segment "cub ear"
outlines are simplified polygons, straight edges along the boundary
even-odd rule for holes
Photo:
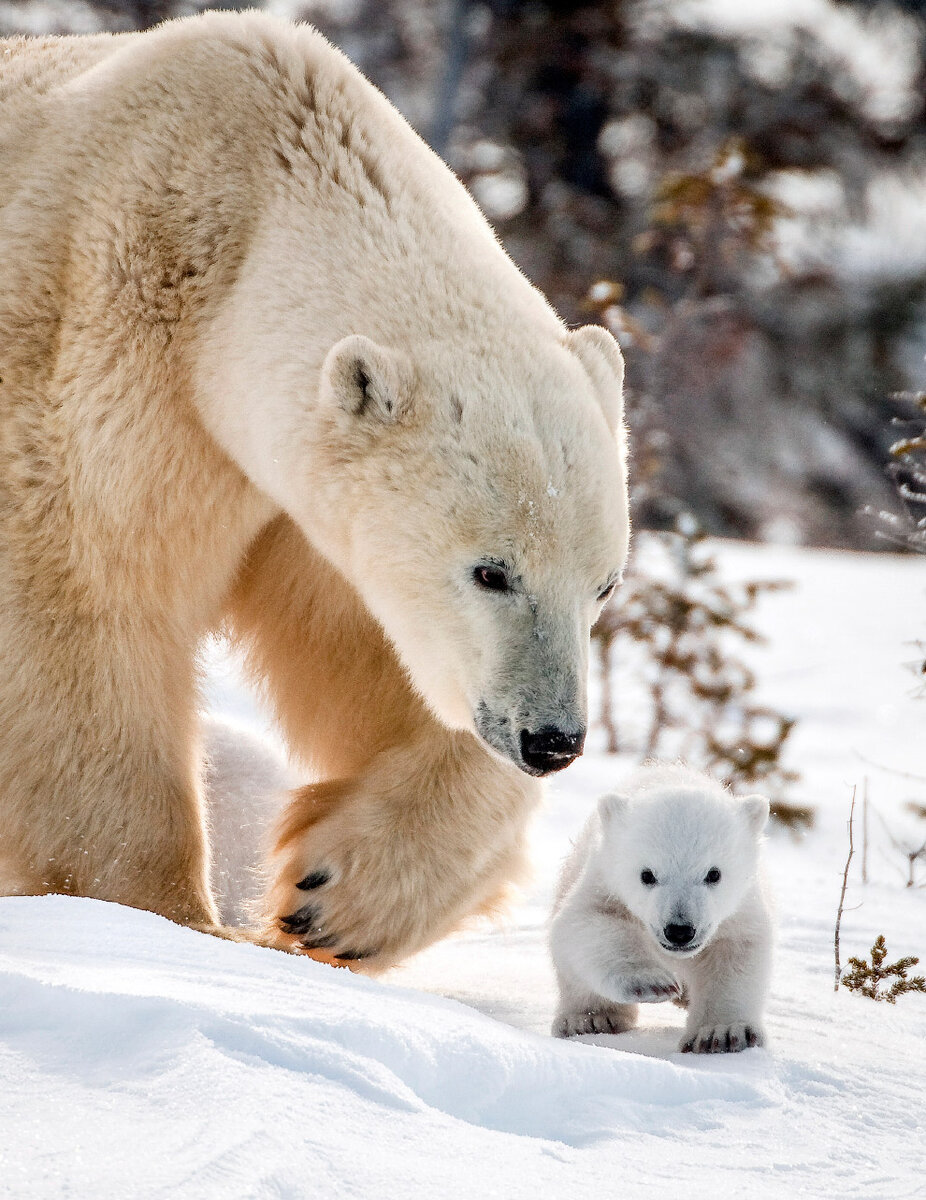
[[[615,793],[609,793],[600,797],[598,801],[598,812],[603,828],[608,828],[616,824],[626,811],[629,802],[625,796]]]
[[[623,408],[622,392],[624,373],[624,361],[619,345],[612,335],[601,326],[587,325],[567,332],[567,345],[580,360],[595,387],[601,408],[612,432],[617,432],[622,420]]]
[[[407,359],[362,335],[349,335],[335,344],[328,353],[322,368],[321,385],[323,399],[340,406],[349,415],[369,421],[392,423],[401,419],[408,405],[412,390],[412,368]]]
[[[759,794],[752,794],[742,799],[741,804],[751,830],[757,836],[763,832],[769,817],[770,809],[770,804],[767,798]]]

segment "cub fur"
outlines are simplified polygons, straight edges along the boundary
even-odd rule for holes
[[[561,875],[551,924],[550,945],[559,987],[559,1006],[553,1025],[554,1036],[624,1032],[636,1024],[639,1004],[673,1000],[687,1005],[687,1023],[679,1049],[700,1053],[737,1051],[766,1042],[762,1016],[769,984],[771,953],[771,922],[760,873],[760,841],[769,813],[768,800],[755,794],[739,800],[706,776],[682,766],[651,765],[634,774],[620,793],[603,796],[582,831]]]

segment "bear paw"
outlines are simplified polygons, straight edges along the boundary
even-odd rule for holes
[[[443,860],[436,860],[429,843],[413,837],[393,818],[394,832],[387,823],[364,819],[368,811],[350,795],[335,812],[284,838],[276,853],[277,875],[265,898],[267,926],[295,950],[340,963],[367,973],[379,973],[453,928],[478,902],[473,872],[466,870],[451,871]]]
[[[556,1037],[564,1038],[588,1034],[617,1034],[625,1032],[636,1025],[636,1010],[631,1006],[611,1006],[592,1010],[582,1010],[558,1014],[554,1021],[551,1032]]]
[[[453,930],[474,911],[491,911],[502,899],[504,885],[523,871],[523,825],[538,795],[538,785],[509,766],[501,771],[474,739],[436,731],[428,724],[420,738],[375,755],[361,775],[308,786],[293,792],[277,826],[277,840],[271,862],[276,874],[264,898],[265,924],[304,951],[325,953],[369,974],[384,970]]]
[[[681,999],[682,991],[677,980],[668,972],[657,969],[647,970],[622,975],[610,981],[608,990],[613,999],[625,1004],[638,1003],[657,1003]]]
[[[739,1052],[747,1048],[764,1046],[766,1034],[758,1022],[738,1022],[727,1025],[704,1025],[692,1032],[686,1032],[678,1048],[684,1053],[722,1053]]]
[[[336,874],[328,868],[314,868],[308,872],[291,888],[287,889],[290,899],[282,906],[286,911],[276,918],[275,925],[296,950],[315,956],[333,959],[340,963],[359,963],[378,954],[381,947],[373,945],[347,921],[339,910]],[[350,940],[359,936],[361,940],[358,945]]]

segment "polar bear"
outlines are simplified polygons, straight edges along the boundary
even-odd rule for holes
[[[522,866],[525,823],[538,798],[538,778],[569,764],[583,749],[589,630],[625,562],[628,528],[619,348],[602,328],[569,329],[511,262],[464,188],[375,88],[314,30],[255,13],[209,13],[132,35],[7,40],[0,48],[0,893],[66,892],[141,906],[200,929],[222,933],[210,884],[197,735],[197,644],[220,627],[235,641],[278,720],[290,754],[316,781],[294,793],[280,821],[261,937],[275,946],[326,950],[378,970],[443,935],[469,913],[487,907]]]
[[[582,831],[561,875],[550,931],[550,946],[559,987],[559,1007],[553,1026],[554,1036],[623,1032],[635,1026],[639,1004],[675,1000],[688,1007],[687,1025],[679,1049],[701,1053],[733,1051],[764,1044],[763,1016],[771,965],[771,922],[760,873],[760,841],[769,813],[769,802],[759,794],[736,799],[709,777],[680,765],[653,764],[641,769],[620,793],[603,796]]]

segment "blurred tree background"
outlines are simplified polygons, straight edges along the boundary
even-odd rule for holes
[[[666,528],[690,511],[708,533],[805,544],[874,548],[885,546],[866,510],[899,510],[887,464],[896,418],[908,417],[926,376],[926,216],[925,3],[870,3],[829,0],[571,0],[267,0],[268,11],[313,22],[377,83],[468,184],[517,262],[570,322],[597,320],[612,328],[626,349],[636,451],[634,508],[637,527]],[[0,0],[0,33],[140,29],[208,6],[183,0]]]

